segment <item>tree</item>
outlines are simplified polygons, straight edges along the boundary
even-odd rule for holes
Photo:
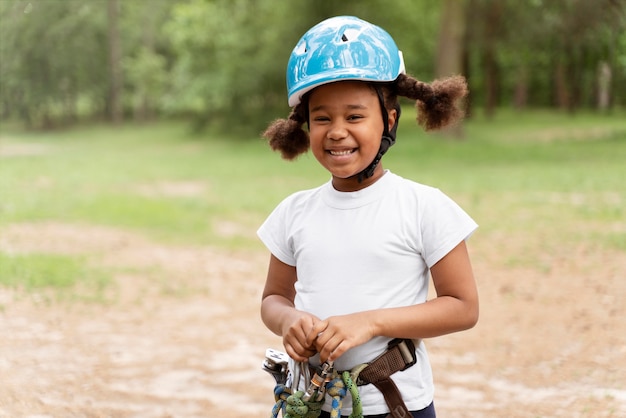
[[[462,74],[464,60],[465,32],[465,2],[460,0],[445,0],[443,4],[436,61],[436,73],[437,77],[444,77]],[[461,124],[448,129],[448,132],[459,138],[463,135]]]
[[[102,90],[102,80],[107,80],[104,50],[101,46],[103,24],[97,3],[70,0],[58,2],[32,0],[28,2],[16,1],[0,1],[0,73],[2,78],[1,101],[3,108],[2,114],[8,117],[18,117],[32,127],[51,127],[61,123],[72,123],[82,111],[93,112],[99,105],[98,99]]]
[[[473,106],[484,106],[491,115],[498,106],[553,106],[573,110],[583,107],[597,107],[600,91],[609,107],[622,103],[626,93],[626,2],[622,0],[531,0],[522,3],[510,0],[395,0],[392,8],[383,0],[345,0],[341,2],[307,0],[284,2],[277,0],[185,0],[98,1],[86,0],[1,0],[0,11],[0,119],[21,119],[30,127],[49,128],[93,118],[116,120],[131,113],[138,121],[160,116],[182,115],[193,119],[197,127],[210,126],[223,131],[242,130],[256,133],[281,112],[286,113],[285,69],[291,48],[308,28],[328,16],[347,14],[359,16],[388,30],[404,54],[407,72],[427,82],[438,76],[461,73],[468,77]]]
[[[125,108],[132,113],[135,120],[142,121],[150,120],[157,116],[162,108],[162,101],[168,86],[168,73],[172,65],[173,56],[171,44],[163,32],[163,26],[169,17],[173,3],[169,0],[153,0],[149,1],[124,2],[121,29],[127,45],[124,51],[122,59],[122,69],[124,73],[124,98]]]
[[[463,65],[463,49],[465,34],[465,2],[461,0],[444,0],[440,26],[436,59],[436,77],[444,77],[461,73]]]
[[[119,123],[123,119],[122,98],[122,79],[120,34],[118,26],[119,6],[117,0],[108,0],[108,37],[109,55],[108,53],[109,84],[108,107],[110,120],[115,123]]]

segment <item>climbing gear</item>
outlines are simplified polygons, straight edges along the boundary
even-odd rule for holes
[[[270,348],[266,350],[265,359],[262,365],[263,369],[269,373],[273,376],[277,384],[283,384],[287,381],[288,368],[288,364],[289,358],[287,354]]]
[[[287,354],[268,348],[262,368],[273,376],[277,383],[274,389],[274,397],[276,402],[272,410],[271,418],[277,418],[281,410],[284,418],[318,418],[321,413],[321,409],[324,403],[324,399],[326,392],[332,399],[331,418],[340,418],[343,399],[349,391],[353,399],[353,412],[350,418],[363,418],[358,390],[354,381],[363,367],[357,368],[353,374],[346,372],[340,375],[333,371],[332,362],[324,363],[319,373],[315,372],[314,377],[310,378],[308,363],[294,363],[293,373],[283,366]],[[300,377],[304,377],[309,384],[306,392],[298,390]]]
[[[333,370],[333,362],[329,361],[324,363],[319,374],[315,373],[303,397],[303,401],[308,401],[314,397],[315,401],[319,401],[323,400],[326,388],[325,387],[329,380]]]
[[[307,31],[300,39],[291,53],[287,68],[288,103],[290,107],[297,105],[305,93],[321,85],[342,80],[355,80],[381,82],[390,82],[406,71],[402,54],[389,34],[381,28],[368,22],[352,16],[339,16],[324,20]]]
[[[270,348],[266,350],[265,359],[262,365],[262,369],[269,373],[275,379],[276,383],[274,390],[275,404],[272,410],[272,417],[277,418],[281,410],[284,418],[316,418],[320,415],[322,406],[324,402],[322,394],[322,400],[315,402],[306,402],[302,400],[305,392],[297,391],[301,377],[308,381],[310,377],[308,363],[295,363],[293,372],[289,370],[289,358],[287,354]]]
[[[357,174],[357,178],[360,184],[365,179],[373,176],[376,167],[379,163],[383,156],[391,146],[395,144],[396,138],[396,133],[401,112],[401,108],[398,103],[395,108],[396,112],[396,116],[395,123],[390,131],[388,127],[388,112],[385,106],[383,94],[382,90],[378,87],[375,88],[380,104],[383,121],[383,126],[384,128],[378,153],[372,162],[363,170]]]
[[[335,371],[332,362],[326,362],[317,368],[309,368],[308,363],[295,363],[294,372],[285,380],[288,384],[277,382],[274,392],[276,403],[272,410],[272,417],[277,418],[279,411],[283,410],[283,418],[317,418],[321,412],[325,394],[331,396],[331,418],[339,418],[341,414],[342,402],[348,392],[352,396],[352,412],[349,418],[362,418],[362,407],[357,386],[372,384],[381,391],[390,410],[388,418],[406,418],[411,416],[396,385],[391,379],[391,375],[399,371],[405,370],[416,363],[415,346],[412,340],[406,339],[395,339],[389,342],[387,350],[371,362],[358,365],[350,371]],[[267,362],[280,363],[288,355],[268,349],[263,368],[274,376],[273,367],[266,367]],[[309,382],[306,391],[298,391],[298,384],[292,384],[302,376],[305,376],[305,382]],[[308,375],[308,369],[313,376],[309,381]],[[268,356],[271,350],[273,355]]]
[[[382,393],[390,410],[389,418],[401,418],[410,417],[411,415],[403,400],[399,390],[391,378],[391,375],[399,371],[405,370],[415,364],[417,360],[415,353],[415,347],[413,341],[408,339],[394,339],[388,345],[387,350],[373,361],[365,368],[360,372],[357,384],[366,384],[371,383]]]

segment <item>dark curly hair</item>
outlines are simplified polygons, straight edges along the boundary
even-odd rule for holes
[[[416,101],[417,115],[417,123],[427,131],[436,130],[458,122],[464,117],[464,111],[458,104],[468,93],[468,88],[464,76],[454,76],[436,80],[431,83],[425,83],[402,73],[394,82],[379,84],[383,92],[385,107],[390,110],[398,106],[398,97],[401,96]],[[306,94],[299,104],[294,107],[287,119],[278,119],[272,122],[261,136],[267,139],[271,148],[275,151],[279,151],[284,159],[291,160],[308,151],[310,145],[308,132],[304,130],[303,125],[308,122],[308,98]]]

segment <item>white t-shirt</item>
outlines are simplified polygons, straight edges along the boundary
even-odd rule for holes
[[[259,229],[258,236],[277,259],[297,268],[295,307],[323,319],[332,316],[377,309],[409,306],[425,302],[428,294],[429,268],[474,232],[477,225],[456,203],[437,189],[407,180],[388,171],[377,181],[364,189],[354,192],[340,192],[334,189],[330,181],[317,188],[294,193],[279,204]],[[431,369],[424,343],[420,339],[416,343],[417,364],[404,371],[395,373],[392,378],[398,387],[409,410],[420,410],[432,403],[434,392]],[[389,338],[376,337],[370,341],[350,350],[334,362],[335,370],[350,370],[357,365],[369,362],[386,350]],[[372,384],[359,387],[364,415],[383,414],[389,412],[383,396]],[[343,403],[342,414],[350,414],[352,401],[348,395]],[[320,364],[317,356],[309,360],[312,365]],[[330,410],[329,399],[323,409]]]

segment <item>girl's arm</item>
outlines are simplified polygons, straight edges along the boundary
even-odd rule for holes
[[[405,307],[375,310],[334,317],[318,322],[313,328],[307,339],[307,344],[315,344],[323,361],[336,359],[349,349],[364,343],[376,336],[416,339],[434,337],[471,328],[477,323],[479,311],[478,294],[465,241],[460,243],[430,269],[437,297],[422,304]]]
[[[269,329],[276,334],[283,337],[283,344],[288,355],[296,361],[305,361],[317,352],[312,344],[306,343],[306,338],[314,325],[319,319],[312,315],[295,309],[294,303],[295,293],[294,285],[297,279],[296,268],[284,263],[271,254],[266,282],[262,297],[261,310],[262,320]]]

